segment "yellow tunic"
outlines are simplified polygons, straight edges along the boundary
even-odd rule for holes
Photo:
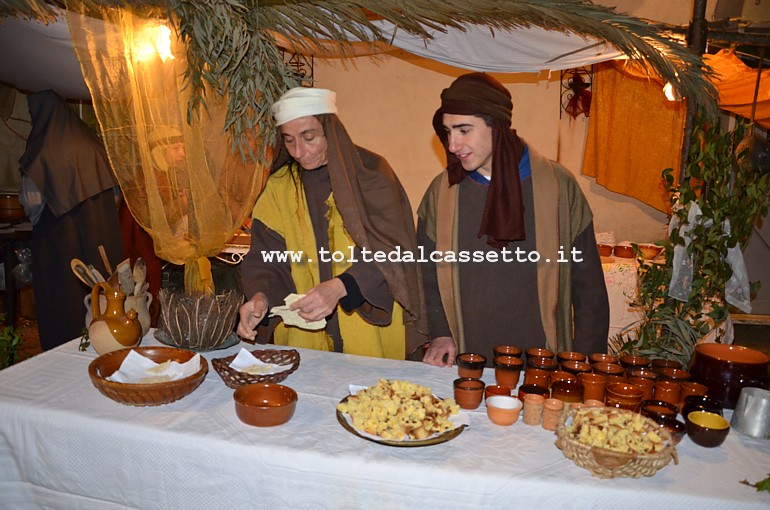
[[[302,170],[296,165],[287,165],[275,172],[269,179],[263,192],[255,206],[253,217],[284,238],[287,250],[304,253],[300,262],[291,261],[291,275],[298,293],[304,294],[320,283],[317,247],[307,202],[299,174]],[[405,360],[405,331],[403,323],[403,308],[395,301],[391,322],[388,326],[379,326],[366,322],[356,311],[348,312],[338,305],[336,311],[338,315],[341,336],[343,340],[343,353]],[[284,326],[281,322],[273,332],[274,344],[322,350],[333,350],[333,341],[325,330],[313,331]],[[349,254],[349,246],[356,246],[346,231],[332,193],[325,202],[329,207],[327,214],[329,222],[329,249],[331,253],[338,251]],[[342,273],[350,266],[350,262],[346,259],[340,262],[332,262],[332,274],[336,276]]]

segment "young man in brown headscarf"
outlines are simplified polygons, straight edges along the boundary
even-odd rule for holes
[[[453,364],[457,352],[472,351],[486,355],[491,363],[494,345],[513,344],[522,348],[543,347],[556,351],[606,352],[609,323],[609,305],[592,224],[592,213],[572,174],[556,162],[547,160],[511,130],[512,100],[507,88],[485,73],[472,73],[458,77],[441,95],[441,106],[433,117],[433,125],[447,152],[447,170],[435,178],[423,199],[418,212],[418,241],[437,263],[422,264],[432,342],[424,357],[424,362],[441,366]]]
[[[272,108],[281,137],[270,177],[254,209],[251,248],[241,267],[243,288],[248,300],[241,308],[238,332],[243,338],[255,339],[258,327],[260,342],[272,340],[277,344],[397,359],[421,356],[421,347],[427,338],[427,327],[419,268],[416,263],[366,261],[362,252],[390,252],[399,248],[415,252],[416,242],[412,211],[405,192],[391,168],[383,158],[354,144],[337,116],[334,92],[323,89],[295,88],[286,93]],[[268,309],[283,304],[287,294],[303,294],[303,298],[290,305],[305,321],[316,322],[326,320],[325,324],[290,326],[268,317]],[[268,261],[263,254],[284,252],[302,253],[302,260]]]

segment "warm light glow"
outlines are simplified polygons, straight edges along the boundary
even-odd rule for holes
[[[171,49],[171,30],[164,24],[146,27],[142,39],[137,38],[135,52],[137,60],[146,61],[153,59],[157,56],[164,62],[168,59],[174,59]]]
[[[667,82],[663,88],[664,93],[668,101],[675,101],[679,100],[679,96],[678,95],[675,91],[671,83]]]

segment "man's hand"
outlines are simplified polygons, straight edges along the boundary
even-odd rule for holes
[[[237,334],[245,339],[254,340],[256,337],[256,327],[264,318],[267,313],[269,308],[266,296],[262,293],[258,292],[248,301],[242,305],[239,311],[240,321],[237,330]]]
[[[452,337],[437,337],[432,341],[423,358],[423,362],[433,365],[444,367],[444,366],[451,367],[454,363],[457,353],[457,348]]]
[[[310,321],[315,321],[323,319],[331,314],[336,307],[340,299],[346,296],[347,292],[342,281],[336,277],[320,284],[308,291],[304,297],[290,305],[290,309],[299,310],[299,315],[304,319]]]

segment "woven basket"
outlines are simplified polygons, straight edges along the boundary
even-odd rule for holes
[[[295,350],[279,350],[269,349],[259,350],[250,351],[254,357],[265,363],[284,365],[290,365],[290,369],[275,374],[255,375],[244,373],[229,367],[230,363],[236,358],[237,354],[222,358],[211,359],[212,365],[228,387],[235,389],[244,384],[267,382],[275,383],[279,383],[284,380],[298,368],[300,364],[300,354]]]
[[[659,470],[668,464],[673,459],[678,465],[678,458],[675,446],[672,443],[670,433],[648,418],[644,418],[644,425],[645,429],[658,434],[665,442],[664,448],[660,452],[650,454],[628,453],[621,453],[602,448],[581,443],[567,432],[566,428],[578,410],[570,410],[563,415],[556,429],[557,440],[556,445],[561,449],[565,456],[571,459],[579,466],[591,471],[593,475],[602,478],[630,477],[637,478],[644,476],[652,476]],[[636,414],[630,411],[613,408],[607,408],[600,411]]]
[[[100,356],[91,362],[88,369],[92,383],[103,395],[122,404],[136,406],[155,406],[173,402],[184,397],[196,389],[204,379],[208,371],[208,364],[204,357],[200,356],[200,369],[195,374],[178,380],[149,384],[128,384],[107,380],[120,366],[125,358],[132,349],[143,356],[157,363],[161,363],[170,360],[182,363],[190,360],[196,353],[190,351],[171,347],[148,346],[117,350]]]

